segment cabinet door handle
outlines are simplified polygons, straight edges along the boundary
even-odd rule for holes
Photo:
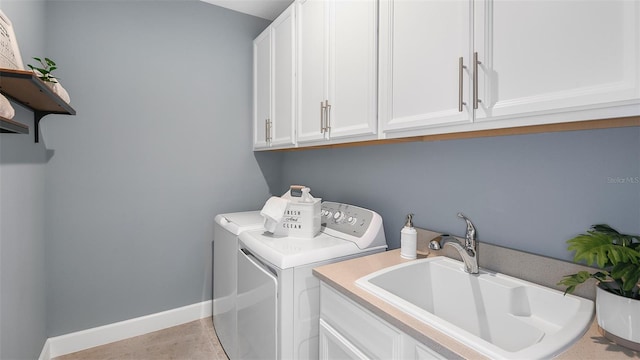
[[[463,105],[466,105],[466,102],[463,101],[463,71],[466,67],[463,63],[463,57],[459,57],[458,71],[459,79],[458,83],[459,87],[458,98],[458,111],[461,112],[463,111]]]
[[[326,122],[325,131],[326,133],[330,133],[331,129],[331,106],[328,102],[328,100],[327,99],[325,104],[326,112]]]
[[[270,143],[272,139],[271,134],[271,123],[270,119],[265,119],[265,141],[268,143]]]
[[[474,109],[478,109],[478,104],[482,102],[481,101],[478,97],[478,65],[483,63],[479,61],[478,60],[478,53],[474,51],[473,62],[473,96],[473,105]]]
[[[325,106],[323,101],[321,101],[320,104],[320,130],[321,134],[324,133],[325,129],[324,123],[325,111]]]

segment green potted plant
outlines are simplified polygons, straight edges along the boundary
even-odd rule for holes
[[[41,64],[35,66],[30,64],[27,65],[34,73],[41,80],[56,94],[64,101],[67,103],[70,103],[70,98],[68,92],[63,88],[58,79],[52,72],[58,68],[55,62],[51,59],[47,57],[43,58],[34,57],[32,58]]]
[[[37,57],[33,57],[33,59],[39,62],[41,67],[34,66],[30,64],[27,65],[40,79],[46,83],[57,83],[56,77],[51,73],[58,68],[57,67],[55,62],[49,58],[42,59]]]
[[[584,271],[565,276],[558,284],[566,287],[566,293],[571,293],[579,285],[590,279],[597,279],[596,298],[596,315],[599,327],[603,336],[621,345],[640,351],[640,293],[638,285],[640,278],[640,236],[634,235],[622,234],[606,224],[596,224],[585,234],[581,234],[567,241],[569,251],[575,251],[574,262],[584,261],[588,266],[596,266],[599,270],[594,272]]]

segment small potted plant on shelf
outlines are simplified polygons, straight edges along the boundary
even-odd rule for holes
[[[44,60],[37,57],[33,57],[33,59],[39,62],[39,66],[35,66],[30,64],[27,65],[34,73],[37,77],[43,81],[49,88],[63,100],[67,103],[70,103],[70,98],[68,92],[62,86],[58,80],[58,78],[53,75],[52,72],[57,69],[57,65],[52,59],[45,57]]]
[[[42,60],[43,59],[37,57],[33,57],[33,59],[39,62],[41,67],[37,67],[30,64],[26,65],[36,74],[36,76],[46,83],[57,83],[56,77],[51,73],[57,69],[56,63],[51,59],[46,57]]]
[[[638,285],[640,278],[640,236],[623,234],[605,224],[598,224],[591,227],[590,231],[567,241],[569,251],[575,251],[574,262],[584,261],[589,266],[596,266],[600,270],[595,272],[583,271],[566,276],[557,284],[566,286],[566,293],[571,293],[579,285],[590,279],[597,279],[596,298],[596,315],[599,329],[603,336],[623,346],[640,352],[640,293]]]

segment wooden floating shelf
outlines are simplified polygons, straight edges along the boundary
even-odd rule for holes
[[[76,113],[72,107],[56,94],[41,80],[31,71],[7,69],[0,69],[0,92],[9,98],[34,112],[34,132],[35,142],[39,142],[39,123],[42,118],[49,114],[54,114],[75,115]],[[12,120],[11,123],[16,124]]]
[[[8,133],[25,134],[29,134],[29,127],[26,125],[0,116],[0,133]]]

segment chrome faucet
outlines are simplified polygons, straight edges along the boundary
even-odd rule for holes
[[[457,216],[465,220],[467,226],[464,245],[463,245],[453,236],[446,234],[441,235],[440,240],[435,239],[430,241],[429,248],[433,250],[441,250],[444,246],[449,245],[458,251],[465,265],[465,272],[472,274],[477,274],[479,271],[477,256],[478,252],[477,250],[476,229],[470,220],[461,213],[458,213]]]

